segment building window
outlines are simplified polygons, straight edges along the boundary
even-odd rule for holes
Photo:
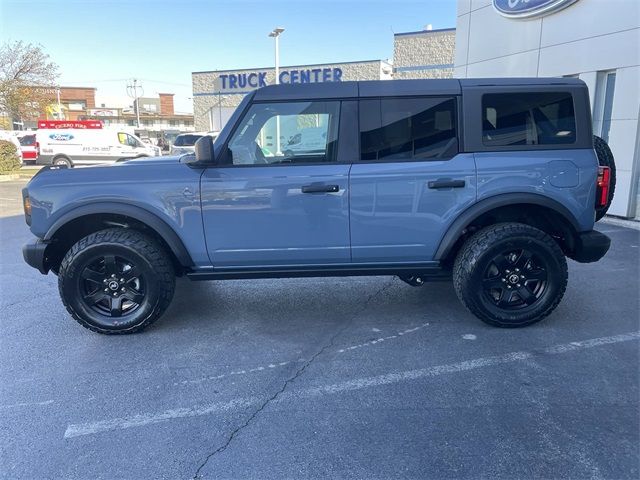
[[[576,131],[573,99],[570,93],[562,92],[550,93],[507,93],[487,94],[483,95],[482,103],[483,113],[483,144],[487,146],[548,145],[565,144],[573,144],[576,140]]]
[[[179,123],[175,120],[169,120],[168,122],[169,126],[177,126],[178,124]]]
[[[69,110],[84,110],[86,107],[86,102],[82,101],[72,101],[67,104]]]
[[[406,161],[451,158],[457,153],[458,148],[456,128],[456,104],[454,98],[425,98],[385,99],[360,100],[360,119],[361,161]]]
[[[132,119],[128,119],[130,120],[127,120],[127,125],[130,126],[136,126],[136,121]]]
[[[615,90],[616,76],[616,71],[609,71],[605,72],[599,72],[597,77],[596,92],[594,111],[594,132],[606,141],[609,142],[609,137],[613,107],[613,102]]]

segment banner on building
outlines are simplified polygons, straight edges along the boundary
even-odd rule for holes
[[[56,120],[38,120],[38,128],[41,129],[102,129],[103,125],[102,121],[94,120],[86,120],[82,121],[78,120],[74,121]]]

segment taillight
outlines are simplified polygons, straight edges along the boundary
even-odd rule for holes
[[[600,166],[598,172],[597,180],[596,203],[596,207],[606,207],[609,199],[610,179],[611,172],[609,167],[604,166]]]
[[[25,215],[29,221],[32,211],[31,204],[29,196],[24,196],[23,199],[23,206]]]

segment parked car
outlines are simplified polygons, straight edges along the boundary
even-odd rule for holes
[[[479,319],[497,327],[520,327],[540,321],[558,307],[568,283],[567,257],[578,262],[595,262],[607,254],[610,238],[593,229],[596,215],[607,210],[612,198],[613,158],[593,142],[587,86],[578,79],[467,79],[375,81],[267,86],[245,96],[216,141],[205,135],[196,144],[195,155],[167,157],[85,169],[45,168],[23,190],[26,220],[37,239],[23,248],[25,261],[43,273],[55,272],[62,300],[72,317],[87,329],[108,334],[137,332],[154,322],[167,308],[174,293],[175,277],[184,275],[193,280],[326,276],[395,275],[414,287],[432,280],[452,279],[458,298]],[[262,142],[272,137],[277,123],[293,126],[312,123],[323,127],[327,145],[288,157],[281,153],[265,156]]]
[[[194,132],[190,133],[186,133],[180,134],[176,137],[171,146],[170,153],[172,155],[181,155],[190,153],[194,153],[195,149],[195,143],[207,133],[204,132]]]
[[[39,129],[36,133],[36,138],[40,151],[36,163],[47,165],[64,165],[70,167],[77,165],[93,165],[105,163],[112,163],[132,158],[136,158],[157,156],[161,154],[159,148],[151,145],[147,145],[139,138],[128,133],[112,129]]]
[[[39,153],[39,146],[37,142],[35,133],[19,137],[20,148],[22,153],[23,162],[32,164],[36,163],[37,158]]]
[[[217,132],[191,132],[178,135],[171,146],[170,153],[172,155],[181,155],[194,153],[195,149],[195,143],[204,136],[210,136],[214,141],[217,136]]]

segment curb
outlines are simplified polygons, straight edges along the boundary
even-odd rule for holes
[[[20,179],[20,174],[1,174],[0,177],[0,182],[12,181]]]
[[[640,221],[628,219],[624,219],[617,217],[607,215],[599,222],[617,226],[624,227],[640,231]]]

